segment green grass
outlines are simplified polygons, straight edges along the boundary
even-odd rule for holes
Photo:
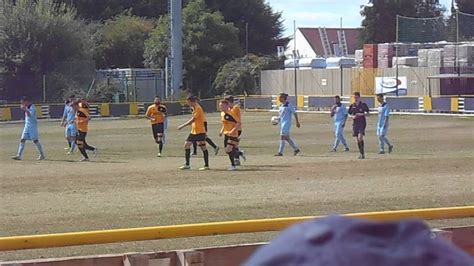
[[[392,116],[390,136],[395,146],[394,154],[378,155],[375,133],[375,116],[370,117],[366,135],[367,159],[363,161],[357,160],[356,146],[347,127],[346,136],[353,151],[346,153],[329,153],[333,140],[332,123],[327,115],[302,114],[302,129],[292,129],[293,137],[302,149],[301,156],[293,157],[288,145],[284,158],[273,157],[278,145],[278,127],[271,126],[269,113],[244,113],[244,133],[241,144],[248,154],[248,161],[236,172],[228,172],[229,161],[223,152],[210,158],[211,172],[197,172],[203,162],[200,156],[192,158],[193,171],[180,171],[176,169],[184,162],[182,146],[190,130],[176,131],[176,126],[186,120],[187,116],[171,117],[163,159],[157,157],[149,123],[144,119],[110,120],[92,120],[87,142],[100,148],[99,157],[91,157],[91,162],[79,163],[79,154],[65,155],[63,131],[58,122],[40,121],[40,136],[49,160],[36,162],[37,152],[33,144],[28,143],[24,160],[19,162],[9,159],[15,154],[22,124],[0,124],[0,236],[91,230],[262,218],[416,208],[469,205],[474,203],[474,120],[465,118],[448,117]],[[139,242],[0,253],[0,260],[27,258],[160,250],[263,241],[268,240],[274,233],[250,234]],[[222,146],[222,139],[217,136],[220,128],[218,115],[209,113],[208,118],[211,138]],[[447,222],[441,221],[432,225],[474,224],[472,218]]]

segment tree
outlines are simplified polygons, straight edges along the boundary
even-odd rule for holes
[[[456,0],[456,4],[460,12],[462,12],[470,14],[474,14],[474,2],[471,0]]]
[[[76,19],[76,13],[74,9],[64,4],[58,4],[50,0],[37,1],[25,0],[4,0],[1,5],[0,12],[0,61],[6,70],[6,83],[7,91],[5,97],[9,99],[15,99],[24,94],[28,94],[32,97],[37,99],[41,97],[40,89],[42,84],[41,75],[55,70],[58,62],[73,60],[91,60],[92,44],[90,36],[90,28],[82,21]]]
[[[239,46],[238,37],[238,29],[234,27],[231,23],[225,23],[221,14],[217,11],[213,12],[206,8],[203,0],[192,0],[183,10],[183,50],[185,82],[190,88],[192,92],[203,97],[211,95],[211,87],[212,81],[215,77],[218,70],[224,63],[240,55],[242,51]],[[145,64],[155,68],[164,67],[164,58],[168,55],[169,49],[169,41],[168,18],[163,15],[159,20],[157,26],[145,44]]]
[[[396,42],[396,19],[397,15],[419,18],[435,17],[442,16],[445,10],[439,3],[439,0],[428,1],[424,0],[369,0],[368,5],[362,6],[361,14],[364,18],[362,22],[361,43],[375,43]]]
[[[221,68],[213,84],[214,89],[217,95],[220,95],[224,93],[235,95],[243,95],[258,94],[259,90],[259,83],[258,85],[260,71],[272,66],[275,61],[275,59],[271,57],[259,57],[250,53],[250,55],[230,61]]]
[[[149,18],[156,18],[166,13],[168,9],[167,10],[168,0],[93,0],[57,0],[55,1],[68,4],[72,4],[77,10],[78,15],[89,20],[104,21],[112,18],[118,15],[123,14],[124,10],[130,10],[131,15]]]
[[[120,67],[124,68],[131,67],[143,67],[144,58],[143,57],[145,46],[145,41],[153,30],[154,26],[152,22],[146,19],[135,16],[125,15],[120,15],[107,21],[101,26],[96,35],[97,44],[94,58],[98,67]]]
[[[457,8],[453,5],[451,8],[451,15],[448,22],[450,30],[450,41],[457,41],[457,27],[459,24],[459,41],[472,41],[474,38],[474,2],[472,1],[460,0],[456,0],[456,4]],[[457,13],[459,10],[459,16]]]
[[[273,11],[270,5],[263,0],[230,0],[226,1],[218,0],[205,0],[206,6],[213,11],[219,11],[223,16],[225,22],[232,22],[239,30],[239,39],[241,48],[244,51],[246,47],[246,25],[248,22],[249,52],[257,54],[271,54],[275,53],[278,40],[284,30],[282,17],[280,12]],[[76,7],[80,16],[86,19],[101,21],[110,19],[118,15],[123,14],[124,10],[130,10],[131,15],[149,18],[156,18],[167,13],[168,9],[168,0],[73,0],[55,0],[63,3],[72,4]],[[183,6],[185,6],[191,1],[187,0],[183,0]]]
[[[225,1],[219,0],[205,0],[208,7],[212,10],[221,12],[225,22],[232,22],[239,30],[239,39],[241,48],[245,51],[246,45],[246,23],[248,26],[248,44],[249,52],[260,55],[276,54],[276,48],[284,30],[282,15],[280,12],[275,12],[268,3],[263,0],[229,0]]]

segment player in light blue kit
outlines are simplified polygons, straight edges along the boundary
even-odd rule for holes
[[[349,152],[349,148],[346,141],[344,137],[344,129],[346,121],[348,117],[348,111],[346,107],[341,101],[340,96],[335,96],[334,101],[335,99],[335,104],[332,106],[331,111],[331,117],[333,117],[334,121],[335,137],[336,137],[333,148],[332,148],[331,152],[336,152],[338,146],[341,142],[344,145],[346,153],[348,150]]]
[[[68,150],[67,154],[71,154],[74,152],[76,145],[75,141],[77,133],[77,129],[75,121],[75,110],[73,106],[73,104],[75,100],[75,96],[71,95],[67,101],[64,107],[64,110],[62,120],[60,125],[65,128],[65,136],[68,143],[68,148],[64,148]]]
[[[388,104],[384,101],[384,97],[383,94],[378,94],[377,99],[380,104],[378,108],[378,116],[377,129],[376,133],[379,139],[379,154],[385,154],[385,152],[384,147],[386,143],[388,146],[388,153],[392,153],[394,147],[389,141],[387,137],[387,135],[389,127],[389,122],[390,110]]]
[[[283,156],[285,145],[286,140],[294,150],[295,157],[300,151],[297,145],[294,141],[290,136],[290,131],[292,123],[292,116],[294,115],[296,122],[296,126],[300,129],[300,123],[296,111],[295,107],[288,101],[288,94],[282,92],[279,96],[279,100],[281,103],[279,110],[280,126],[280,134],[281,138],[278,153],[274,156]]]
[[[20,103],[20,108],[24,111],[25,115],[25,123],[23,131],[21,137],[19,148],[16,156],[12,157],[12,159],[17,160],[22,160],[23,154],[25,147],[26,141],[29,140],[33,141],[37,148],[39,152],[39,156],[36,160],[44,160],[45,158],[42,146],[39,141],[39,138],[37,122],[37,115],[35,106],[29,101],[27,97],[22,97]]]

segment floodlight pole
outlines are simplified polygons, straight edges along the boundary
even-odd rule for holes
[[[399,69],[399,60],[398,56],[399,34],[399,16],[397,13],[396,20],[396,40],[395,49],[395,53],[396,61],[395,59],[396,65],[396,94],[397,98],[399,93],[398,94],[399,87],[398,83]]]
[[[460,75],[460,69],[459,52],[459,9],[456,9],[456,61],[457,73],[459,77]]]
[[[293,34],[294,42],[294,47],[293,51],[294,57],[294,87],[295,93],[296,103],[298,102],[297,83],[297,63],[296,54],[297,56],[296,47],[296,22],[294,19],[294,36]],[[296,108],[297,108],[298,104],[296,104]]]
[[[245,24],[246,40],[246,54],[248,57],[249,51],[249,38],[248,27],[248,23],[246,20]]]
[[[340,80],[341,78],[340,85],[340,95],[342,98],[344,89],[344,84],[343,61],[342,59],[343,55],[342,50],[343,52],[343,45],[339,40],[339,48],[341,60],[340,63]],[[341,17],[340,20],[340,33],[342,36],[343,18],[344,17]],[[342,39],[341,37],[340,39]]]
[[[178,100],[179,90],[182,86],[183,69],[182,46],[182,0],[170,0],[171,21],[170,25],[171,41],[171,60],[170,65],[172,78],[171,83],[171,95],[170,95],[173,100]]]

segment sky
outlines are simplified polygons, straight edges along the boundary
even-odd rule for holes
[[[368,3],[368,0],[266,0],[272,7],[276,11],[281,11],[284,20],[284,25],[286,29],[284,36],[289,36],[293,34],[293,21],[296,20],[296,27],[317,27],[321,26],[328,27],[339,27],[341,16],[343,19],[343,27],[356,27],[360,26],[362,18],[360,15],[360,6]],[[449,11],[451,0],[440,0],[440,4],[447,6]]]

